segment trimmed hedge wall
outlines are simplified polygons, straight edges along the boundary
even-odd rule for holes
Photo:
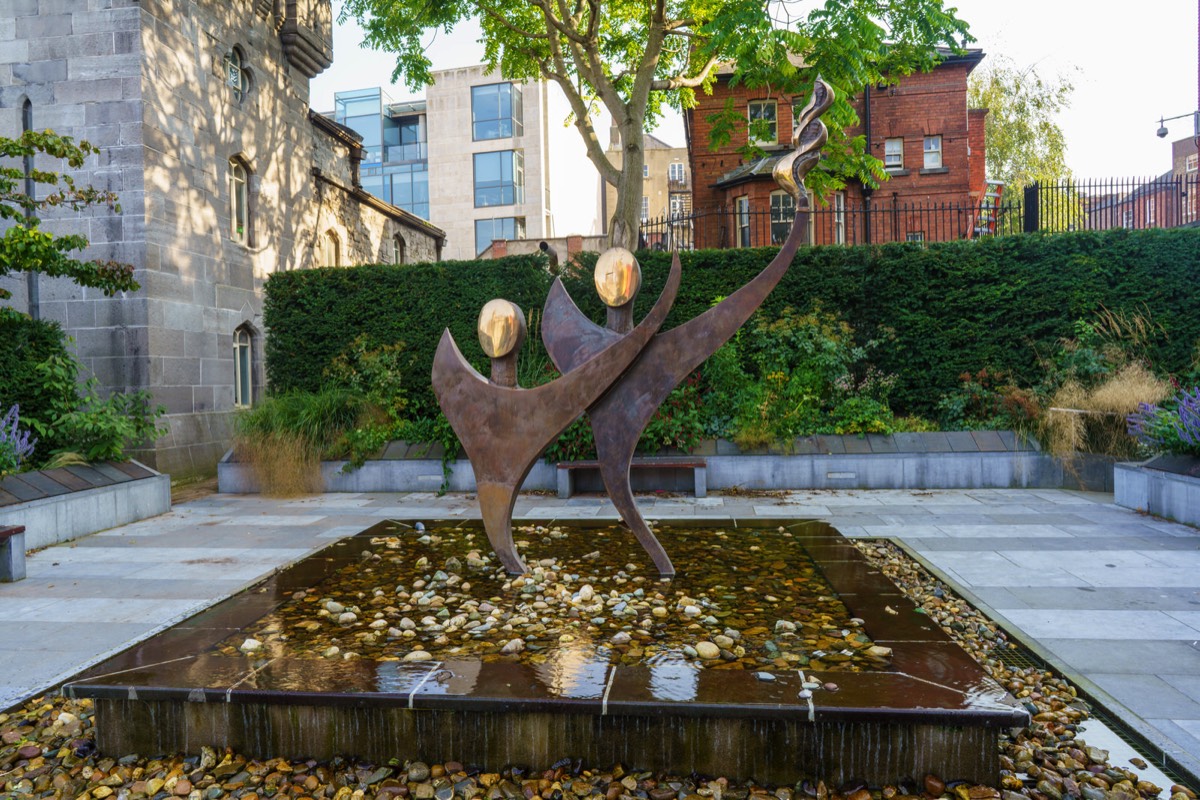
[[[1072,335],[1075,321],[1089,318],[1103,306],[1113,310],[1146,310],[1167,334],[1151,351],[1157,371],[1186,372],[1200,335],[1200,229],[1119,230],[1005,237],[927,245],[827,246],[801,249],[786,276],[762,307],[769,314],[789,305],[804,311],[816,304],[850,322],[859,340],[887,338],[871,357],[877,367],[900,376],[892,401],[897,410],[927,414],[942,395],[958,386],[958,375],[986,367],[1010,372],[1022,386],[1038,381],[1037,355],[1051,352],[1059,338]],[[381,342],[404,341],[413,353],[412,398],[420,407],[433,402],[428,379],[434,350],[443,328],[449,326],[468,358],[483,372],[487,363],[475,343],[475,318],[485,301],[501,296],[529,309],[540,309],[551,281],[539,256],[425,265],[333,268],[272,274],[266,285],[267,371],[274,392],[318,387],[323,367],[361,332]],[[777,248],[683,252],[683,282],[677,302],[664,328],[681,324],[740,287],[767,264]],[[669,268],[669,253],[639,252],[645,286],[636,304],[639,319],[655,301]],[[574,299],[593,319],[602,320],[604,312],[592,286],[590,268],[594,256],[582,258],[589,269],[564,279]]]

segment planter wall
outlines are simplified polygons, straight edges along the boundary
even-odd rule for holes
[[[1200,460],[1191,460],[1193,474],[1187,474],[1180,463],[1153,459],[1142,464],[1130,463],[1115,464],[1114,475],[1114,502],[1121,506],[1194,526],[1200,527]],[[1161,468],[1175,466],[1175,470]]]
[[[1064,488],[1112,491],[1112,459],[1080,458],[1066,465],[1038,449],[1036,443],[1009,432],[986,431],[855,436],[815,436],[797,440],[791,452],[745,453],[724,440],[702,442],[692,454],[706,457],[708,489],[917,489]],[[436,491],[442,484],[441,448],[437,445],[410,445],[394,441],[379,458],[348,474],[340,472],[346,462],[324,462],[321,467],[326,492]],[[252,493],[260,491],[250,466],[236,461],[231,450],[217,467],[220,492]],[[539,459],[523,485],[524,490],[557,491],[556,467]],[[474,474],[467,459],[455,460],[448,490],[462,492],[475,491]],[[599,475],[585,472],[577,478],[576,491],[600,491]],[[645,471],[634,471],[634,490],[661,489],[679,490],[680,486],[647,484]],[[648,474],[652,482],[657,471]]]
[[[124,462],[108,462],[12,475],[0,481],[0,526],[25,525],[26,548],[35,549],[70,540],[99,531],[165,513],[170,510],[170,478],[134,461]]]

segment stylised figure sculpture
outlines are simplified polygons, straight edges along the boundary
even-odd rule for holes
[[[609,309],[604,328],[588,320],[572,301],[559,279],[554,282],[543,309],[542,337],[552,361],[564,375],[552,383],[526,391],[516,386],[515,356],[525,332],[522,312],[504,300],[488,303],[480,320],[480,340],[493,362],[492,381],[485,381],[462,357],[448,331],[444,333],[434,361],[433,386],[443,410],[461,440],[475,471],[483,521],[494,549],[510,573],[524,570],[511,540],[511,514],[518,488],[540,453],[586,408],[594,434],[602,476],[612,501],[664,577],[674,575],[674,567],[637,508],[629,482],[629,468],[640,435],[659,406],[678,383],[725,343],[759,306],[784,275],[806,233],[806,218],[812,204],[802,180],[817,162],[828,132],[819,117],[834,102],[831,88],[818,77],[811,99],[799,116],[793,151],[776,163],[774,178],[795,198],[796,219],[780,252],[759,275],[708,311],[669,331],[657,333],[678,289],[681,262],[675,254],[667,284],[653,310],[634,328],[631,309],[640,284],[640,269],[630,251],[618,248],[603,253],[596,267],[596,287]]]
[[[486,304],[478,322],[480,341],[492,361],[491,381],[483,377],[464,359],[448,329],[443,334],[433,362],[433,388],[441,408],[457,434],[474,469],[482,517],[491,544],[507,571],[518,575],[525,567],[516,551],[511,533],[511,515],[519,488],[541,452],[611,385],[614,376],[623,373],[663,322],[674,301],[680,281],[680,268],[677,259],[658,302],[644,320],[624,338],[597,352],[575,370],[547,384],[525,390],[516,384],[516,358],[526,331],[524,315],[515,304],[496,299]]]
[[[805,233],[800,214],[811,211],[811,200],[803,184],[804,175],[816,164],[828,134],[819,117],[834,102],[830,88],[818,78],[812,98],[800,114],[793,151],[778,162],[774,172],[775,180],[794,196],[797,215],[789,235],[776,257],[757,277],[712,308],[684,324],[655,336],[632,366],[597,403],[588,409],[604,483],[614,504],[664,577],[675,573],[670,560],[636,507],[629,481],[629,469],[640,435],[662,402],[678,384],[731,337],[753,313],[785,274]],[[610,346],[622,333],[612,325],[612,308],[608,330],[601,329],[582,314],[558,282],[549,293],[543,318],[542,336],[551,359],[563,374],[569,374],[601,347]]]

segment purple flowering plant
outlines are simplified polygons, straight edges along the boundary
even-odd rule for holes
[[[19,405],[14,403],[0,423],[0,476],[18,471],[23,461],[33,453],[37,439],[31,439],[31,431],[20,429]]]
[[[1200,385],[1189,390],[1182,390],[1171,400],[1161,405],[1140,403],[1137,411],[1126,418],[1128,433],[1148,448],[1174,454],[1200,456]]]

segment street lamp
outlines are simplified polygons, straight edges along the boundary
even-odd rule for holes
[[[1200,110],[1189,114],[1175,116],[1168,118],[1160,117],[1160,125],[1157,131],[1158,138],[1166,138],[1169,132],[1165,124],[1166,121],[1171,121],[1181,119],[1188,117],[1192,117],[1194,122],[1194,135],[1200,140]]]

